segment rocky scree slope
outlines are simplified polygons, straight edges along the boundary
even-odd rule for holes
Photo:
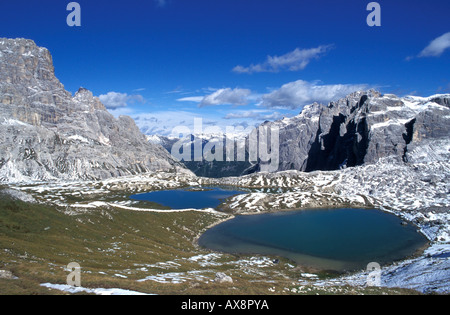
[[[0,38],[0,182],[46,181],[53,180],[95,180],[154,171],[186,171],[182,165],[177,162],[161,146],[149,143],[130,117],[122,116],[117,119],[110,114],[99,100],[88,90],[81,87],[73,97],[55,76],[51,53],[47,49],[39,47],[31,40]]]

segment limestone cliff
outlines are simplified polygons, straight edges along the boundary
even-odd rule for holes
[[[73,97],[55,76],[51,54],[47,49],[37,46],[33,41],[24,39],[0,39],[0,182],[63,180],[77,180],[102,179],[154,171],[186,171],[182,165],[177,162],[161,146],[149,143],[130,117],[122,116],[117,119],[109,113],[99,99],[86,89],[80,88]]]

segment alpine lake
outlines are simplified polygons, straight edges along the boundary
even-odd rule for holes
[[[198,245],[211,251],[233,254],[247,254],[266,255],[287,258],[302,266],[306,266],[315,269],[342,272],[364,269],[371,261],[383,265],[405,259],[415,254],[427,244],[427,239],[420,233],[415,225],[405,222],[397,216],[380,210],[368,209],[342,208],[344,209],[311,209],[250,215],[238,215],[209,229],[198,238]],[[245,194],[249,191],[226,187],[205,187],[158,191],[130,196],[132,200],[152,202],[170,209],[194,209],[217,208],[229,198],[241,194]]]

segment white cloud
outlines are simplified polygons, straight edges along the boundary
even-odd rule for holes
[[[417,56],[420,57],[437,57],[441,56],[444,51],[450,48],[450,32],[448,32],[430,42],[430,44]]]
[[[109,92],[105,94],[99,96],[100,101],[104,104],[107,109],[116,109],[126,107],[128,106],[130,102],[135,102],[135,101],[143,103],[144,102],[144,98],[140,95],[128,95],[127,93]]]
[[[191,97],[186,97],[178,99],[177,100],[177,101],[186,102],[195,102],[200,103],[204,98],[204,96],[195,96]]]
[[[245,67],[238,65],[232,70],[237,73],[248,73],[248,74],[260,72],[269,72],[290,71],[297,71],[302,70],[314,59],[318,58],[324,54],[333,47],[330,45],[322,46],[324,45],[315,48],[305,49],[296,48],[294,51],[288,53],[281,56],[268,56],[265,62],[258,64],[253,64],[247,67]]]
[[[184,125],[194,119],[194,115],[192,113],[181,111],[159,111],[157,112],[136,114],[131,116],[135,121],[137,125],[144,134],[151,135],[162,135],[166,136],[170,135],[173,129],[177,126]]]
[[[239,111],[231,113],[229,113],[223,118],[228,120],[235,119],[253,119],[262,121],[269,120],[277,120],[285,116],[278,112],[273,112],[266,110],[249,110],[247,111]]]
[[[234,105],[238,106],[247,105],[251,94],[251,91],[248,89],[243,89],[237,88],[233,89],[229,88],[225,88],[223,89],[219,89],[208,95],[204,96],[199,96],[187,97],[178,99],[178,101],[184,101],[195,102],[199,103],[199,107],[211,106],[218,105]]]
[[[316,102],[327,104],[331,101],[336,100],[356,91],[368,89],[366,84],[347,84],[325,85],[320,85],[316,82],[309,82],[301,80],[288,83],[282,86],[281,88],[263,96],[260,105],[265,107],[274,108],[300,109],[309,104]]]
[[[204,97],[202,101],[200,102],[199,106],[201,107],[215,105],[226,105],[224,104],[233,105],[246,105],[248,102],[247,97],[251,95],[251,91],[247,89],[242,89],[236,88],[234,89],[228,88],[224,89],[220,89],[209,95]]]
[[[148,113],[143,113],[131,115],[131,116],[135,121],[137,125],[144,134],[149,135],[177,136],[172,134],[175,128],[180,127],[188,128],[193,133],[195,132],[194,123],[195,119],[202,118],[203,129],[209,126],[218,126],[224,130],[226,125],[225,121],[221,121],[214,113],[209,114],[201,113],[195,113],[187,111],[171,110],[166,111],[160,111]]]

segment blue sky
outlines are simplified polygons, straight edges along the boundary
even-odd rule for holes
[[[201,117],[206,126],[216,123],[222,128],[229,125],[253,125],[260,122],[298,114],[304,105],[317,101],[325,103],[358,89],[375,88],[384,93],[427,95],[450,92],[450,20],[448,16],[450,4],[449,0],[393,0],[377,1],[381,7],[381,27],[369,27],[366,22],[368,0],[94,0],[78,0],[81,7],[81,27],[69,27],[66,23],[68,0],[16,0],[0,2],[0,37],[21,37],[33,39],[40,46],[47,47],[52,53],[57,76],[72,94],[81,86],[89,89],[104,102],[115,115],[126,114],[132,116],[144,132],[167,134],[177,125],[192,125],[194,117]]]

